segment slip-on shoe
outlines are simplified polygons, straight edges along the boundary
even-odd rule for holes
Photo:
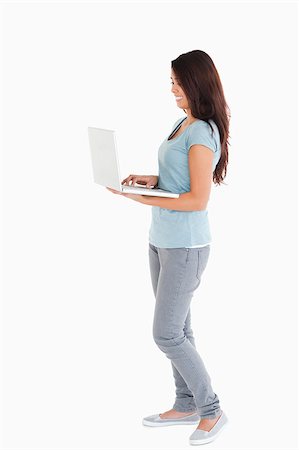
[[[191,435],[189,439],[189,443],[192,445],[199,445],[208,443],[212,441],[217,438],[223,429],[228,423],[228,419],[224,412],[222,411],[220,418],[218,420],[215,425],[214,425],[210,431],[200,430],[202,429],[196,429]]]

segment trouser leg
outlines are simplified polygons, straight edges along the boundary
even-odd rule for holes
[[[172,370],[176,388],[175,392],[176,394],[176,398],[174,403],[173,408],[174,409],[181,412],[194,411],[196,410],[196,405],[194,399],[193,394],[188,387],[184,379],[171,361]],[[156,297],[158,283],[160,271],[160,265],[159,256],[156,247],[149,245],[149,259],[151,279],[153,289],[155,297]],[[195,343],[192,329],[191,328],[191,313],[189,309],[185,322],[184,327],[184,332],[186,336],[195,348]]]
[[[153,337],[159,348],[164,352],[183,379],[193,396],[199,415],[203,418],[215,418],[221,413],[218,396],[213,391],[210,377],[202,360],[195,347],[186,336],[184,332],[185,324],[188,314],[192,297],[200,282],[201,276],[206,266],[210,250],[208,245],[207,247],[187,249],[183,248],[156,248],[160,266],[159,275],[156,290],[156,300],[153,327]],[[188,406],[183,399],[176,399],[176,404],[183,408]]]

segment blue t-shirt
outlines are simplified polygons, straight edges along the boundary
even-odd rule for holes
[[[221,156],[221,148],[219,131],[217,126],[213,120],[208,120],[214,130],[213,135],[209,124],[202,120],[198,119],[184,129],[180,135],[168,140],[168,139],[186,118],[186,116],[176,121],[174,125],[171,133],[162,143],[159,148],[158,155],[159,172],[158,187],[176,193],[183,193],[190,192],[190,177],[188,159],[188,155],[191,145],[200,144],[209,147],[214,154],[213,165],[214,170]],[[149,233],[149,242],[157,247],[164,248],[171,248],[188,247],[211,243],[211,236],[208,215],[208,210],[192,211],[186,211],[172,210],[156,206],[152,206],[152,218]]]

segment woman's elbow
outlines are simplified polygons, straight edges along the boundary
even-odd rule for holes
[[[198,211],[206,210],[208,205],[208,200],[200,198],[197,198],[195,201],[195,210]]]

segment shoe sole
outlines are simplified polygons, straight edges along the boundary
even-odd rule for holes
[[[209,438],[209,437],[204,439],[194,440],[189,440],[189,444],[192,445],[198,445],[205,444],[211,442],[217,438],[218,437],[229,422],[227,421],[215,435]]]

